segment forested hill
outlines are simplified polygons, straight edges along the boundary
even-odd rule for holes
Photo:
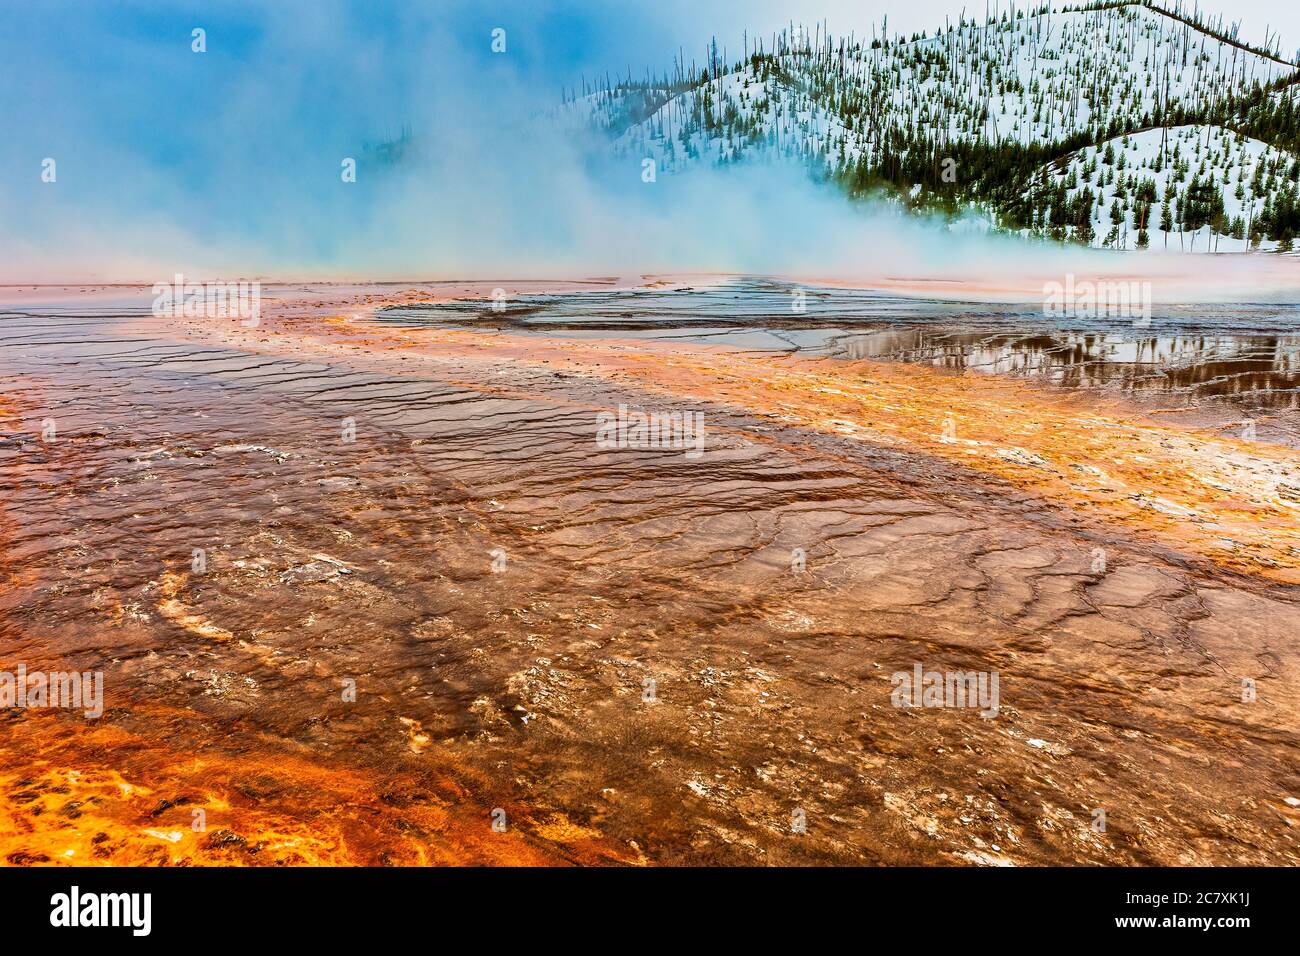
[[[839,183],[849,196],[880,195],[909,208],[968,218],[973,211],[1000,228],[1067,241],[1124,249],[1171,248],[1193,251],[1289,250],[1300,229],[1297,186],[1300,175],[1299,71],[1274,36],[1261,47],[1240,40],[1238,27],[1198,11],[1146,3],[1102,3],[1079,7],[997,10],[981,21],[958,16],[929,33],[889,35],[887,20],[866,34],[832,35],[821,25],[791,25],[775,36],[745,36],[739,55],[710,42],[701,64],[679,55],[661,76],[603,78],[567,93],[561,112],[569,122],[593,125],[607,133],[619,154],[653,160],[659,176],[700,164],[724,166],[780,154],[806,163],[812,175]]]

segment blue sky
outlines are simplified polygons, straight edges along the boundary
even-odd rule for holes
[[[571,241],[601,224],[601,198],[583,194],[587,218],[572,217],[571,153],[527,148],[509,132],[520,119],[552,104],[584,74],[667,69],[679,47],[702,62],[710,35],[737,52],[743,30],[768,36],[789,21],[827,19],[833,31],[867,31],[888,11],[891,31],[931,28],[961,10],[960,2],[871,0],[724,0],[463,2],[459,0],[268,0],[264,3],[54,2],[9,5],[0,19],[0,212],[0,272],[118,277],[189,264],[192,269],[425,269],[473,260],[463,250],[528,252],[489,227],[506,219],[537,225],[536,247]],[[353,189],[339,189],[340,158],[360,155],[363,145],[395,134],[406,124],[445,159],[434,176],[400,185],[363,173]],[[1294,38],[1298,4],[1237,0],[1231,14],[1247,18],[1246,36],[1262,38],[1265,22]],[[507,29],[507,55],[491,53],[491,30]],[[40,182],[41,161],[57,160],[57,183]],[[191,52],[191,30],[206,29],[207,53]]]

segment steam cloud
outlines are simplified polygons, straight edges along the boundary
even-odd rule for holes
[[[59,7],[48,26],[30,14],[17,14],[4,44],[13,54],[0,69],[5,88],[36,93],[14,98],[0,152],[5,174],[0,190],[0,278],[4,281],[159,281],[179,272],[191,277],[344,278],[505,277],[727,271],[847,278],[941,276],[996,283],[1003,277],[1133,271],[1134,261],[1078,249],[1064,250],[907,219],[889,210],[849,202],[833,187],[814,184],[802,168],[777,163],[692,171],[642,183],[640,157],[613,156],[604,142],[556,115],[560,84],[575,80],[563,55],[536,43],[556,9],[507,4],[509,17],[459,6],[397,5],[380,24],[366,19],[363,5],[269,4],[252,23],[237,8],[170,11],[140,35],[88,37],[74,28],[78,8]],[[406,129],[414,131],[413,148],[396,163],[385,162],[373,145]],[[1187,265],[1152,254],[1141,258],[1143,272],[1181,274]],[[506,55],[490,53],[490,31],[498,21],[508,28]],[[191,53],[190,28],[207,22],[209,52]],[[58,183],[41,183],[38,164],[45,155],[58,160]],[[357,159],[357,182],[342,183],[339,164],[346,156]],[[70,55],[97,41],[98,58]],[[1235,289],[1239,283],[1215,281],[1208,288]],[[47,55],[63,43],[68,59]],[[643,62],[661,63],[663,50]]]

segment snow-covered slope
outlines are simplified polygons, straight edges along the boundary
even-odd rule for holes
[[[750,43],[739,61],[725,65],[712,46],[704,67],[677,62],[669,80],[610,86],[567,101],[566,118],[606,129],[620,154],[653,159],[659,171],[671,173],[698,164],[722,164],[773,153],[802,159],[841,181],[852,194],[891,186],[903,203],[933,207],[981,206],[1007,227],[1123,248],[1137,245],[1137,207],[1129,208],[1116,234],[1111,236],[1110,205],[1131,203],[1129,179],[1140,170],[1156,183],[1162,201],[1170,174],[1184,193],[1204,161],[1207,167],[1196,188],[1228,179],[1223,205],[1229,227],[1235,216],[1261,224],[1265,249],[1300,224],[1261,217],[1269,190],[1296,186],[1290,145],[1298,70],[1273,50],[1251,49],[1236,39],[1236,30],[1139,2],[1070,10],[1008,10],[979,23],[961,18],[928,37],[831,37],[819,28],[799,28]],[[1094,208],[1091,236],[1079,220],[1061,225],[1045,214],[1054,177],[1080,176],[1116,137],[1124,139],[1125,174],[1096,187],[1106,209]],[[1226,132],[1243,125],[1250,105],[1252,123],[1277,135],[1271,145]],[[1183,145],[1178,160],[1191,170],[1171,174],[1161,146],[1170,136]],[[1217,215],[1203,229],[1215,231],[1224,250],[1223,224]],[[1265,176],[1255,177],[1260,157],[1268,158]],[[1275,117],[1287,114],[1280,133]]]
[[[1058,238],[1086,239],[1092,243],[1118,249],[1152,248],[1224,252],[1245,251],[1249,234],[1261,249],[1275,249],[1280,243],[1262,237],[1273,231],[1274,209],[1279,201],[1295,203],[1300,160],[1260,141],[1218,127],[1191,125],[1148,130],[1085,148],[1040,172],[1029,190],[1033,206],[1044,218],[1033,225],[1046,227]]]

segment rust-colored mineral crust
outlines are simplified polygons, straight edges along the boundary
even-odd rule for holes
[[[341,286],[267,289],[257,328],[226,320],[154,318],[137,290],[67,292],[58,308],[9,307],[0,344],[0,670],[102,671],[104,715],[57,709],[0,710],[0,858],[11,864],[1276,864],[1300,863],[1297,643],[1300,633],[1300,467],[1294,447],[1193,427],[1121,399],[903,363],[820,358],[599,332],[567,337],[520,331],[397,327],[375,321],[378,306],[490,293],[496,282],[383,290]],[[705,452],[597,445],[598,415],[622,407],[704,415]],[[915,668],[999,675],[997,715],[966,708],[894,707],[894,676]],[[512,285],[516,292],[609,287],[603,282]]]

